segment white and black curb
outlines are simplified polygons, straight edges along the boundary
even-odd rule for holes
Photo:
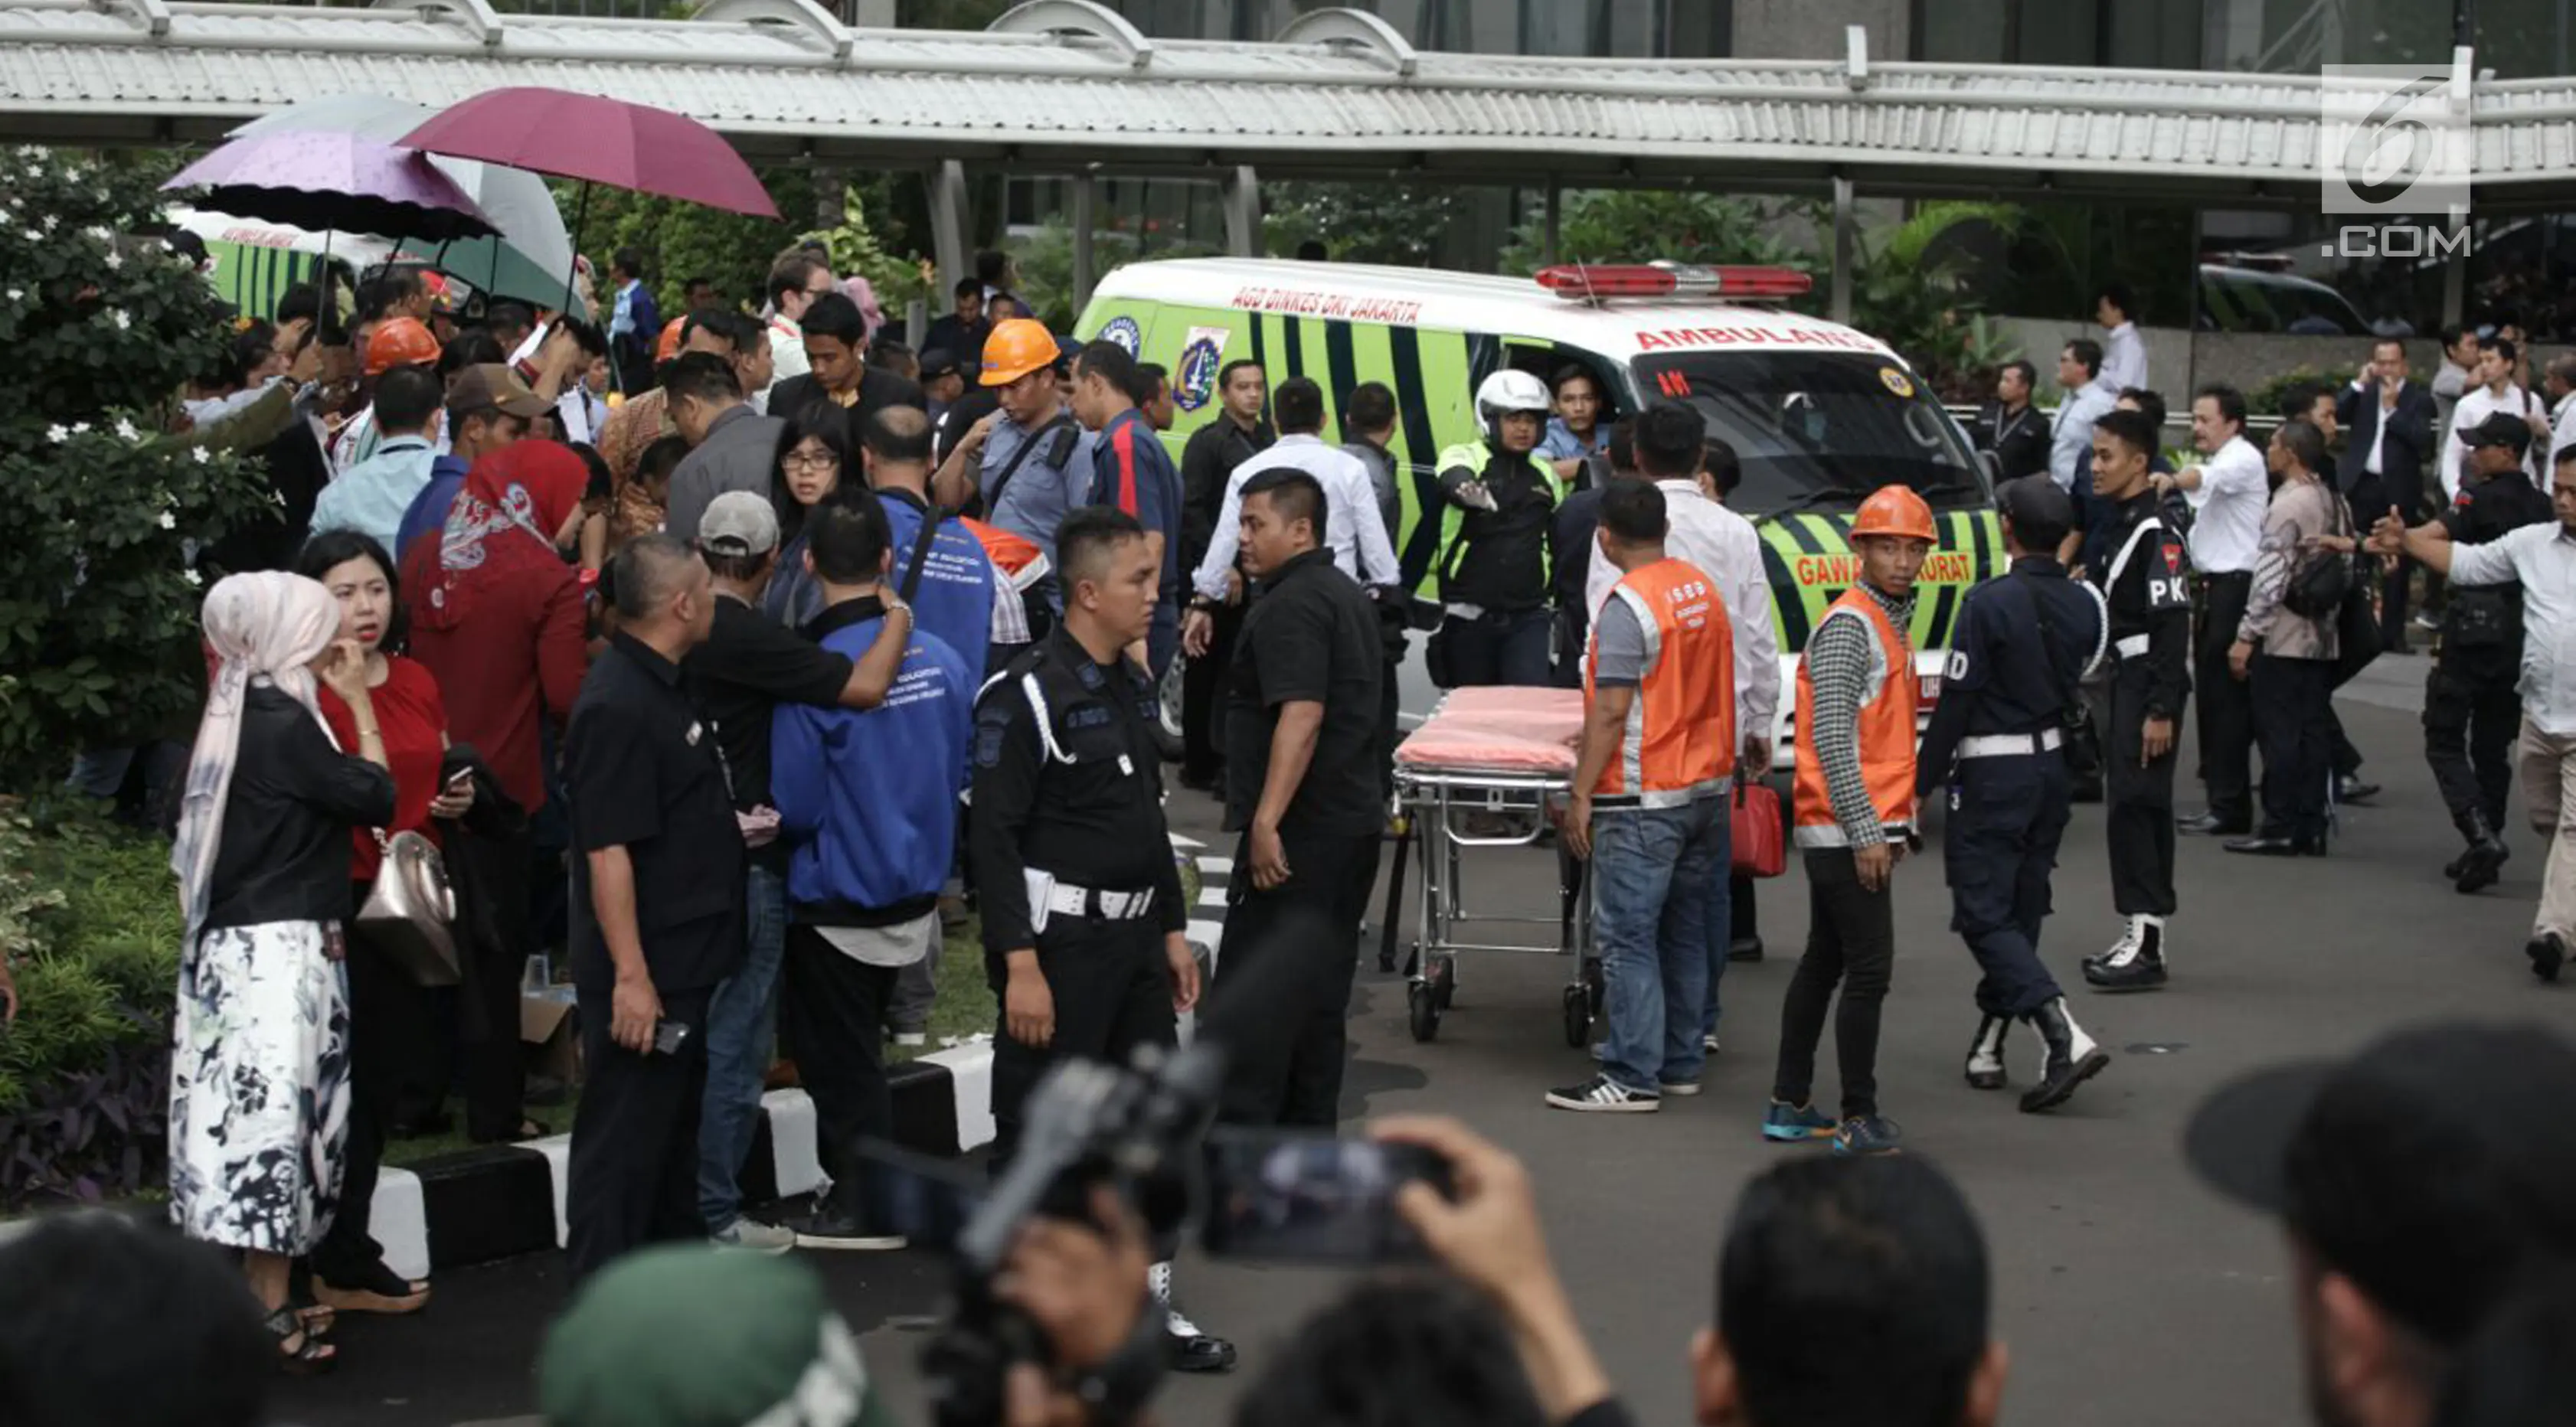
[[[567,1133],[516,1145],[482,1148],[382,1171],[374,1201],[373,1232],[394,1272],[406,1278],[563,1246],[566,1236],[564,1209],[571,1139]],[[995,1128],[990,1109],[992,1048],[982,1037],[890,1068],[897,1143],[915,1152],[954,1157],[991,1142]],[[824,1185],[813,1104],[803,1089],[766,1092],[741,1188],[743,1203],[753,1205],[814,1192]],[[1194,855],[1204,881],[1186,933],[1213,958],[1221,939],[1230,858],[1201,851],[1205,844],[1173,834],[1173,845]],[[1192,1018],[1184,1016],[1183,1037],[1190,1035]]]

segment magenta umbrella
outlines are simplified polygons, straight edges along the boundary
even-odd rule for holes
[[[163,185],[164,190],[205,188],[201,208],[318,231],[344,230],[385,236],[444,241],[492,236],[496,229],[472,198],[420,152],[343,133],[304,131],[255,134],[225,143]]]
[[[689,201],[759,217],[778,218],[778,209],[749,167],[722,137],[692,118],[655,107],[541,87],[495,89],[446,108],[400,140],[406,148],[506,165],[561,177]]]
[[[406,147],[458,158],[481,160],[582,182],[572,233],[573,248],[578,254],[591,184],[596,183],[772,219],[781,216],[762,184],[727,141],[698,121],[666,109],[532,85],[492,90],[449,106],[401,139]],[[566,308],[572,307],[573,289],[568,276]]]

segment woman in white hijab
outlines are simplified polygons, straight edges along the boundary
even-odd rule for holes
[[[288,1304],[290,1261],[315,1246],[331,1220],[341,1179],[348,1099],[347,1012],[340,919],[347,913],[354,827],[384,826],[394,815],[394,793],[366,684],[364,649],[336,639],[341,615],[335,598],[319,582],[281,572],[225,578],[206,597],[202,631],[217,664],[189,773],[173,856],[187,926],[175,1013],[170,1125],[171,1216],[189,1236],[238,1249],[288,1372],[327,1370],[333,1352]],[[338,748],[316,708],[317,675],[349,704],[360,732],[357,757]]]

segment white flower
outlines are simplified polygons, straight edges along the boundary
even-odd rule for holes
[[[30,243],[42,243],[45,239],[45,234],[40,231],[30,229],[25,231],[24,236]]]
[[[126,311],[119,309],[113,312],[113,320],[120,331],[130,330],[131,324],[131,317]]]
[[[105,264],[111,271],[120,270],[123,264],[122,254],[111,248],[105,256]]]
[[[94,225],[83,230],[86,234],[103,242],[112,241],[114,236],[113,230],[103,225]]]
[[[85,422],[76,422],[71,425],[70,430],[73,435],[87,434],[91,429],[90,425]]]
[[[199,465],[204,465],[209,462],[210,456],[206,447],[201,445],[192,447],[192,460]]]
[[[189,568],[182,571],[183,577],[191,586],[202,586],[202,575],[195,568]]]
[[[175,530],[176,524],[174,515],[165,510],[159,517],[159,527],[166,531]]]
[[[140,435],[128,419],[120,417],[115,428],[117,435],[123,440],[130,442],[137,441]]]
[[[46,214],[41,217],[41,225],[45,232],[50,233],[58,227],[58,216],[51,214]]]
[[[23,289],[14,287],[6,290],[6,297],[12,304],[23,300],[25,294]]]
[[[73,434],[72,430],[57,422],[48,428],[48,439],[55,444],[62,444],[68,441]]]

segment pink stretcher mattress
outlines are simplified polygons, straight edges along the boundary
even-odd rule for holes
[[[1529,687],[1462,688],[1449,693],[1429,718],[1400,743],[1394,756],[1399,766],[1424,771],[1489,771],[1525,774],[1572,774],[1584,719],[1584,698],[1581,690]]]

